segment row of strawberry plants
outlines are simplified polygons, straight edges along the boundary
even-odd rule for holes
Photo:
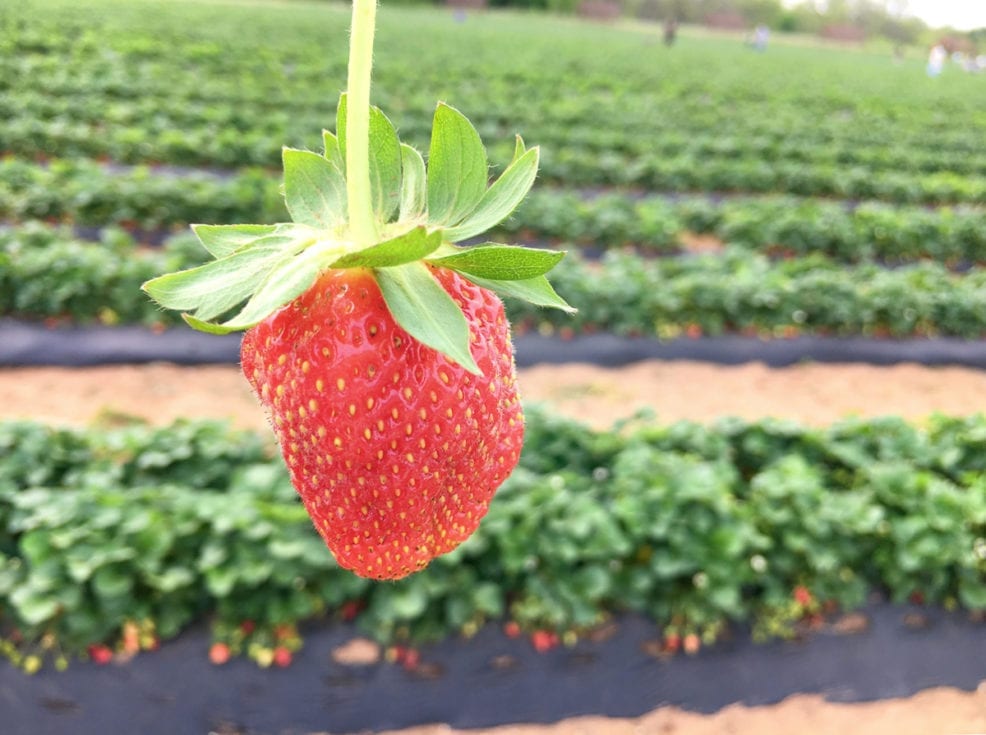
[[[181,423],[160,430],[137,426],[107,430],[57,430],[34,423],[0,423],[0,625],[5,635],[0,650],[31,671],[48,655],[60,660],[86,650],[100,662],[114,649],[126,654],[153,647],[197,620],[212,616],[218,641],[270,665],[272,645],[297,646],[296,623],[326,615],[356,617],[363,630],[382,641],[432,639],[460,632],[469,635],[487,620],[509,617],[515,629],[562,633],[569,641],[616,610],[643,612],[673,637],[699,633],[710,644],[733,622],[752,623],[756,635],[789,635],[800,619],[860,605],[874,589],[893,597],[986,611],[986,486],[983,482],[986,418],[934,418],[922,429],[896,419],[846,422],[827,429],[805,429],[789,423],[725,421],[710,427],[687,423],[598,433],[561,418],[531,409],[522,464],[499,492],[477,534],[449,556],[437,559],[425,571],[393,584],[371,583],[338,568],[310,524],[280,462],[271,460],[257,436],[210,423]]]
[[[717,203],[705,198],[629,197],[614,193],[591,198],[570,190],[542,188],[531,193],[516,214],[500,227],[508,232],[536,238],[553,238],[600,247],[634,245],[647,252],[668,253],[681,252],[684,232],[710,234],[732,245],[798,255],[823,254],[845,262],[881,261],[904,262],[928,257],[945,262],[977,262],[986,260],[986,226],[981,210],[954,208],[893,207],[879,202],[868,202],[852,207],[839,203],[789,197],[728,199]]]
[[[930,262],[890,270],[870,263],[847,268],[818,256],[778,261],[736,247],[713,256],[646,260],[631,252],[609,251],[597,264],[571,254],[557,269],[557,290],[580,310],[578,314],[557,318],[552,313],[507,300],[508,314],[522,326],[557,327],[577,331],[604,329],[624,334],[675,336],[681,332],[715,334],[739,331],[771,334],[812,333],[848,335],[944,335],[978,338],[986,333],[986,271],[975,269],[959,275]],[[76,241],[59,231],[38,224],[0,233],[0,315],[30,318],[69,318],[81,322],[179,323],[174,315],[159,310],[138,290],[141,283],[158,272],[200,264],[202,258],[191,236],[174,237],[164,249],[135,253],[132,239],[123,232],[107,231],[101,243]]]
[[[107,157],[115,161],[134,164],[156,161],[187,165],[218,166],[233,168],[253,165],[275,167],[281,154],[280,141],[291,141],[296,145],[316,145],[309,132],[320,128],[330,111],[322,109],[307,109],[291,113],[281,108],[257,113],[255,119],[235,109],[155,110],[154,105],[135,104],[112,107],[98,106],[94,119],[28,116],[16,101],[9,101],[6,110],[0,103],[0,151],[23,157],[52,156],[67,158]],[[686,134],[674,129],[651,128],[631,137],[626,131],[574,127],[572,123],[556,124],[541,122],[513,121],[546,149],[567,157],[570,153],[658,159],[693,159],[746,162],[754,160],[773,165],[862,167],[871,172],[944,173],[980,177],[986,175],[986,158],[979,154],[962,151],[949,152],[883,145],[861,146],[852,142],[813,142],[808,135],[792,141],[789,135],[727,136],[711,131]],[[427,107],[401,127],[410,141],[427,135]],[[491,140],[510,138],[500,121],[477,119],[478,128]]]
[[[635,203],[618,196],[607,196],[594,203],[580,201],[577,193],[542,189],[512,220],[515,227],[530,228],[545,235],[580,240],[589,238],[602,244],[655,241],[660,245],[670,227],[720,233],[729,239],[769,241],[791,235],[791,244],[780,240],[778,244],[799,249],[800,232],[832,230],[819,238],[825,250],[843,256],[855,246],[879,249],[872,254],[895,259],[911,253],[891,254],[898,230],[916,226],[920,232],[905,236],[900,248],[920,256],[918,238],[926,238],[928,248],[942,240],[949,255],[962,242],[979,247],[970,216],[951,213],[937,223],[935,214],[908,207],[901,216],[874,214],[871,222],[867,214],[893,211],[874,205],[851,217],[831,203],[799,203],[797,211],[782,211],[798,200],[736,202],[718,215],[708,207],[690,203],[674,205],[684,223],[660,224],[669,217],[656,197]],[[131,222],[150,228],[205,221],[228,223],[251,219],[261,222],[283,221],[287,217],[275,173],[250,168],[228,176],[181,171],[168,173],[145,167],[120,168],[89,161],[58,160],[46,165],[9,157],[0,161],[0,219],[59,219],[86,225]],[[849,172],[837,193],[842,196],[912,201],[977,201],[976,188],[962,189],[972,179],[950,179],[944,175],[921,178],[900,177],[883,198],[873,182],[856,188]],[[729,173],[716,188],[771,191],[767,184],[778,172],[757,164],[759,173],[766,173],[759,183],[743,174],[728,186]],[[697,171],[714,178],[717,166],[693,167],[689,163],[682,179],[670,178],[661,189],[668,191],[693,191]],[[557,171],[544,177],[565,181],[568,186],[592,183],[558,169],[568,165],[558,153],[552,157]],[[607,167],[619,184],[628,184],[637,175],[621,167],[629,164],[613,159]],[[794,175],[808,179],[820,174],[800,169]],[[764,221],[772,217],[783,218],[786,227]],[[800,225],[789,224],[802,219],[817,220]],[[860,234],[847,235],[844,230],[859,228]],[[745,214],[755,221],[743,228]],[[659,224],[648,229],[655,218]]]
[[[715,234],[725,240],[752,248],[770,244],[797,253],[821,252],[849,261],[879,258],[890,261],[927,257],[949,260],[982,261],[986,236],[978,211],[931,211],[921,208],[894,208],[872,202],[850,211],[836,203],[807,201],[791,198],[735,200],[717,206],[701,198],[672,202],[660,197],[634,199],[617,194],[588,199],[576,192],[543,188],[534,192],[505,228],[596,245],[638,244],[660,251],[673,251],[681,230]],[[16,158],[0,162],[0,215],[9,218],[63,218],[90,225],[112,222],[140,222],[148,228],[197,221],[234,222],[249,218],[272,222],[286,218],[276,178],[259,170],[242,172],[228,179],[204,175],[160,175],[147,168],[117,170],[92,163],[60,161],[45,168]]]
[[[814,334],[891,336],[942,335],[979,339],[986,331],[986,271],[975,269],[958,276],[939,264],[925,263],[888,270],[874,263],[847,267],[818,256],[779,261],[741,249],[728,249],[714,256],[644,260],[630,252],[608,251],[597,267],[588,266],[578,258],[567,258],[557,270],[553,282],[566,299],[580,310],[565,320],[521,306],[507,305],[512,317],[522,324],[551,326],[578,331],[603,329],[620,333],[674,337],[681,333],[714,335],[736,332],[770,335]]]

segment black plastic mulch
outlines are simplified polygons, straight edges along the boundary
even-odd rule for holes
[[[668,340],[621,337],[607,333],[566,339],[526,334],[515,339],[518,366],[582,362],[614,367],[649,359],[701,361],[729,365],[760,361],[775,368],[807,361],[830,363],[850,362],[883,365],[911,362],[927,365],[955,365],[986,369],[986,342],[949,338],[897,340],[857,338],[803,337],[771,340],[734,336]],[[239,335],[216,336],[204,334],[185,328],[168,329],[159,334],[136,326],[45,328],[37,324],[0,318],[0,366],[66,366],[77,367],[110,364],[130,364],[162,361],[185,365],[238,363],[239,357]]]
[[[527,639],[508,639],[496,627],[487,627],[471,640],[452,639],[421,650],[426,675],[409,673],[391,664],[346,666],[332,662],[331,651],[355,635],[350,626],[332,626],[306,631],[306,644],[289,669],[263,670],[243,659],[216,668],[207,661],[208,635],[203,629],[189,633],[155,651],[120,665],[73,664],[65,674],[47,670],[30,677],[6,665],[0,666],[0,730],[6,735],[106,735],[110,733],[141,733],[145,735],[203,735],[209,731],[279,735],[288,733],[373,731],[439,722],[466,729],[518,722],[543,723],[588,714],[633,718],[668,703],[707,714],[736,702],[757,705],[773,703],[795,693],[818,693],[834,701],[861,701],[906,696],[936,685],[973,690],[986,675],[986,627],[954,614],[877,603],[864,611],[871,625],[858,634],[817,633],[804,642],[751,643],[745,634],[695,655],[661,659],[647,653],[647,642],[658,634],[653,625],[634,617],[618,617],[616,633],[606,642],[581,641],[574,649],[558,648],[544,654],[535,653]]]

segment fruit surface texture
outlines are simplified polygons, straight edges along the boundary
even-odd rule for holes
[[[500,298],[450,270],[430,266],[433,275],[463,311],[470,329],[470,352],[483,375],[474,375],[441,353],[411,338],[390,315],[372,272],[365,269],[331,270],[322,274],[311,289],[246,332],[241,353],[243,372],[267,411],[292,479],[316,527],[341,566],[374,579],[397,579],[424,568],[435,557],[452,550],[472,534],[487,511],[495,491],[517,464],[523,442],[523,420],[508,324]]]

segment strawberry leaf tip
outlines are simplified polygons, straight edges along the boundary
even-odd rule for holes
[[[564,256],[564,252],[490,243],[462,248],[453,244],[481,234],[509,217],[529,191],[538,173],[539,149],[527,147],[518,135],[513,160],[488,187],[488,161],[480,136],[465,115],[441,102],[435,112],[427,165],[418,150],[400,141],[395,127],[381,110],[371,107],[369,122],[370,202],[376,224],[376,243],[357,242],[348,222],[346,163],[346,94],[340,97],[336,132],[323,131],[324,154],[285,147],[283,154],[285,204],[293,222],[271,225],[193,225],[193,231],[214,260],[198,267],[161,276],[145,283],[142,288],[163,307],[182,311],[186,322],[195,329],[220,334],[252,328],[306,292],[328,270],[369,269],[394,319],[411,336],[474,373],[479,371],[470,353],[470,330],[460,305],[447,294],[428,266],[455,271],[475,285],[538,305],[574,311],[553,289],[545,276]]]

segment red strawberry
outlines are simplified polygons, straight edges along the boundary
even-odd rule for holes
[[[536,651],[543,654],[558,645],[558,637],[554,632],[543,630],[537,630],[531,634],[531,642]]]
[[[104,645],[94,644],[89,646],[88,650],[91,660],[98,665],[103,665],[108,664],[112,660],[113,654],[112,650]]]
[[[508,326],[500,298],[449,270],[434,268],[435,276],[464,312],[472,334],[471,355],[484,375],[477,377],[447,357],[411,338],[394,320],[370,271],[361,269],[326,271],[307,292],[248,331],[243,339],[241,359],[244,373],[267,410],[292,478],[318,530],[342,566],[368,578],[397,579],[425,567],[432,558],[452,550],[472,534],[487,511],[494,492],[517,464],[522,446],[523,424]]]
[[[812,606],[814,599],[808,588],[802,585],[799,585],[794,588],[793,595],[793,599],[800,605],[804,607]]]
[[[209,651],[209,658],[211,662],[216,665],[222,665],[228,662],[230,657],[230,650],[227,644],[219,642],[212,644]]]
[[[286,648],[280,646],[274,649],[273,658],[273,662],[277,667],[285,668],[291,665],[293,658],[292,652]]]
[[[665,638],[665,647],[668,652],[672,654],[677,653],[681,646],[681,636],[677,633],[668,633]]]
[[[420,653],[417,649],[409,648],[405,652],[402,661],[402,665],[406,671],[413,671],[417,669],[420,663]]]
[[[487,156],[477,131],[460,112],[442,103],[436,107],[427,170],[422,155],[400,141],[392,123],[368,102],[372,39],[372,1],[356,0],[362,8],[353,27],[354,51],[362,67],[356,87],[340,100],[337,132],[323,132],[324,154],[284,148],[284,202],[293,222],[270,225],[196,225],[193,230],[215,261],[146,281],[142,288],[163,307],[179,310],[190,326],[213,334],[246,330],[241,355],[244,373],[268,411],[293,481],[317,529],[342,566],[368,578],[396,579],[425,567],[434,557],[454,549],[476,529],[494,493],[519,460],[523,430],[509,330],[499,294],[570,312],[575,311],[553,289],[545,276],[563,257],[565,252],[502,245],[458,246],[503,221],[520,203],[535,180],[540,152],[516,138],[513,160],[488,187]]]
[[[697,654],[701,646],[701,640],[697,634],[690,633],[683,637],[682,643],[685,653],[691,655]]]

